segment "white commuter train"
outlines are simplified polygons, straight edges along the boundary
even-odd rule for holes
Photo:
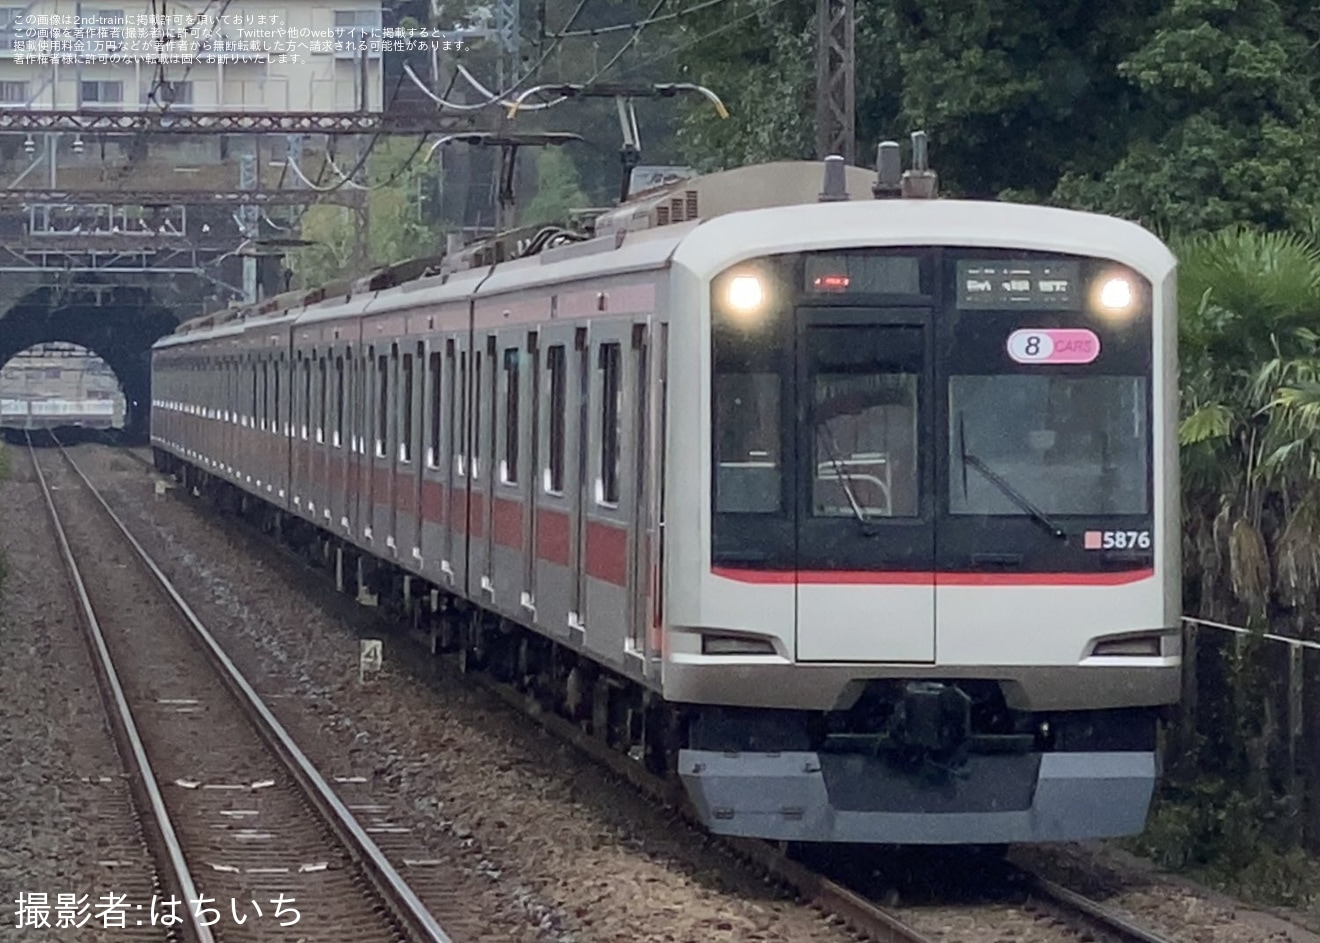
[[[1048,207],[916,198],[876,199],[872,171],[802,162],[755,166],[681,181],[601,215],[590,232],[544,232],[529,242],[496,241],[445,259],[197,320],[155,345],[152,438],[160,467],[280,523],[281,532],[333,566],[344,588],[402,603],[440,647],[457,649],[681,780],[705,823],[717,833],[811,842],[989,844],[1086,839],[1141,831],[1157,777],[1156,724],[1181,686],[1175,259],[1159,240],[1131,222]]]

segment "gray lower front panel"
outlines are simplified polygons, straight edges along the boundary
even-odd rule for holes
[[[762,754],[681,750],[678,767],[688,793],[707,827],[719,834],[790,841],[914,844],[987,844],[1069,841],[1137,834],[1143,830],[1155,784],[1156,768],[1154,753],[1060,753],[976,757],[963,778],[927,782],[867,756],[825,757],[813,752]]]

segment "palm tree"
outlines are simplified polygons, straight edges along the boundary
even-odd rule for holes
[[[1304,636],[1315,631],[1306,622],[1320,598],[1320,334],[1320,247],[1306,236],[1240,228],[1190,238],[1174,246],[1180,260],[1180,341],[1182,416],[1179,433],[1182,456],[1187,600],[1201,617]],[[1198,670],[1201,704],[1198,730],[1184,729],[1184,749],[1198,777],[1217,771],[1246,786],[1246,794],[1266,810],[1279,793],[1268,772],[1287,702],[1286,650],[1240,638],[1224,662],[1200,660]]]
[[[1239,228],[1185,240],[1179,245],[1181,310],[1179,314],[1183,405],[1181,435],[1187,568],[1201,614],[1242,618],[1259,623],[1315,600],[1320,587],[1320,359],[1320,270],[1320,247],[1304,236]]]

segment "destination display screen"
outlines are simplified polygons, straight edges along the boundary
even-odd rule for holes
[[[957,308],[967,310],[990,309],[1059,310],[1079,310],[1082,306],[1080,262],[1063,260],[1053,261],[988,261],[962,260],[957,263]]]
[[[852,253],[822,253],[807,255],[805,269],[805,290],[812,294],[870,294],[921,295],[921,262],[919,257]]]

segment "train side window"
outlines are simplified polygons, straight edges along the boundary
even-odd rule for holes
[[[598,503],[616,506],[619,500],[619,471],[621,379],[620,375],[621,349],[618,343],[601,344],[598,356],[598,367],[601,372],[602,393],[601,412],[600,471]]]
[[[357,363],[357,378],[356,383],[359,390],[355,390],[354,400],[361,406],[355,412],[354,420],[356,427],[354,435],[355,449],[362,455],[371,454],[370,446],[373,440],[373,430],[372,426],[374,413],[372,394],[376,360],[375,348],[370,346]]]
[[[427,391],[429,395],[429,426],[427,466],[432,469],[439,468],[441,435],[441,415],[442,403],[441,392],[443,359],[439,350],[429,354]]]
[[[377,360],[377,416],[375,440],[376,444],[375,451],[377,457],[384,458],[387,454],[386,450],[388,412],[388,358],[384,355],[380,355]]]
[[[271,431],[276,434],[281,434],[283,414],[281,408],[281,383],[283,362],[281,357],[273,360],[273,414],[271,418]]]
[[[268,360],[263,359],[261,367],[262,381],[262,397],[261,420],[260,428],[264,431],[268,428],[270,416],[270,395],[271,391],[270,372],[270,364]]]
[[[344,357],[340,356],[335,358],[335,429],[333,435],[333,446],[338,449],[343,447],[345,416],[345,364]]]
[[[465,350],[459,356],[459,408],[458,421],[455,426],[462,429],[458,434],[458,450],[456,454],[456,470],[458,475],[462,476],[466,474],[466,438],[469,393],[468,388],[468,354]],[[453,430],[451,427],[451,440]]]
[[[301,435],[302,439],[308,439],[312,425],[312,381],[311,362],[310,358],[304,358],[302,362],[303,382],[303,417]]]
[[[326,441],[328,388],[327,387],[327,370],[328,354],[317,359],[317,408],[316,441],[322,444]]]
[[[499,442],[498,432],[496,427],[497,415],[497,404],[499,381],[499,367],[497,341],[493,336],[487,339],[487,352],[486,361],[489,372],[489,397],[483,401],[489,403],[487,426],[489,430],[488,438],[489,454],[492,464],[492,481],[496,478],[495,469],[498,461],[497,454]]]
[[[501,464],[501,479],[506,484],[516,484],[518,480],[519,436],[519,387],[520,353],[517,348],[509,348],[504,351],[503,361],[505,384],[504,458]]]
[[[247,418],[251,426],[255,427],[257,422],[258,406],[259,370],[257,363],[253,359],[251,367],[252,372],[251,375],[252,380],[251,385],[251,407]]]
[[[350,370],[348,408],[350,412],[349,425],[349,449],[356,453],[365,452],[365,439],[368,433],[368,420],[371,408],[371,395],[368,382],[371,376],[371,366],[374,361],[374,348],[368,348],[351,361]]]
[[[482,352],[474,352],[474,375],[472,405],[472,438],[470,472],[472,478],[480,478],[480,468],[482,437],[481,383],[482,377]]]
[[[413,408],[414,386],[414,355],[410,353],[402,356],[402,379],[399,393],[401,409],[401,418],[399,432],[400,443],[399,450],[400,462],[410,463],[412,459]]]
[[[549,348],[547,359],[550,389],[549,394],[549,446],[544,488],[548,493],[562,495],[564,487],[566,437],[567,383],[567,359],[565,346],[561,344]]]

